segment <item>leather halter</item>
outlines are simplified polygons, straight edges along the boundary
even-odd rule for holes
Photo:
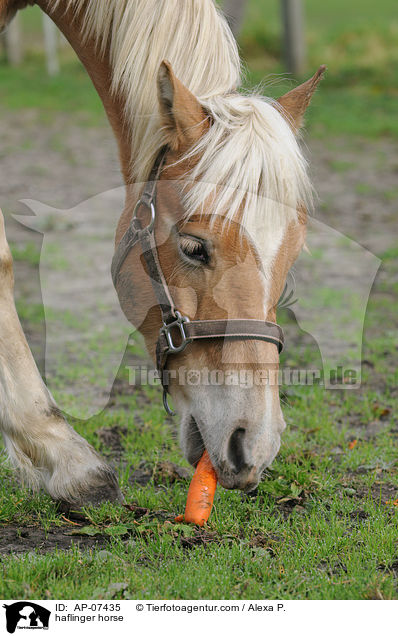
[[[196,340],[223,339],[243,339],[262,340],[276,345],[280,354],[284,345],[284,335],[281,327],[275,323],[262,320],[244,319],[191,320],[176,309],[159,261],[154,232],[156,216],[156,188],[165,160],[168,148],[164,146],[158,155],[142,194],[135,207],[130,224],[115,250],[111,268],[113,282],[116,289],[120,271],[128,254],[136,244],[140,243],[151,281],[162,314],[162,326],[159,332],[156,350],[156,362],[163,388],[163,403],[167,414],[174,415],[167,402],[168,385],[165,381],[165,370],[168,356],[183,351],[188,344]],[[144,228],[136,215],[141,206],[145,206],[151,212],[151,219]]]

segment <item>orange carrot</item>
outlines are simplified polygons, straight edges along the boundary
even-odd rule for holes
[[[208,452],[205,450],[197,466],[188,491],[185,513],[183,517],[181,515],[174,520],[179,521],[183,520],[187,523],[192,523],[202,527],[210,516],[217,484],[217,476],[210,459]]]

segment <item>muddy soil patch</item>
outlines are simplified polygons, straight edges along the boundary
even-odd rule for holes
[[[173,462],[169,461],[162,461],[153,466],[144,461],[140,463],[138,467],[129,475],[129,483],[132,485],[138,484],[144,486],[153,479],[155,486],[162,486],[175,483],[177,481],[183,481],[187,482],[192,476],[192,471]]]
[[[69,529],[54,527],[46,531],[37,527],[23,527],[12,524],[1,527],[0,538],[0,555],[13,554],[20,554],[37,551],[43,554],[56,549],[63,550],[68,550],[74,545],[82,549],[87,549],[107,546],[109,542],[108,537],[104,536],[72,536],[68,535]]]

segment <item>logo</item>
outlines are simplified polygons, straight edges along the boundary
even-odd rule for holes
[[[48,629],[49,621],[51,612],[47,609],[37,604],[30,602],[21,601],[8,605],[3,605],[6,611],[6,626],[8,633],[13,634],[16,629]]]
[[[13,215],[25,227],[42,233],[43,239],[40,255],[40,280],[46,325],[45,360],[46,382],[51,392],[57,391],[60,367],[68,378],[68,403],[59,403],[60,408],[68,414],[84,420],[102,411],[107,405],[115,379],[122,366],[127,344],[134,345],[135,335],[131,340],[132,328],[121,308],[111,277],[111,264],[114,251],[113,239],[116,217],[108,211],[124,209],[124,187],[98,194],[68,210],[60,210],[34,200],[22,200],[36,214],[27,216]],[[308,222],[308,244],[315,252],[302,252],[294,276],[289,276],[287,289],[281,300],[280,308],[285,310],[285,322],[289,322],[288,341],[303,334],[317,361],[315,369],[327,389],[348,389],[360,387],[361,377],[362,338],[369,295],[381,261],[361,245],[312,217]],[[237,289],[238,281],[251,281],[254,255],[246,252],[244,258],[237,255],[215,281],[213,288],[206,291],[226,318],[238,318],[232,292],[225,291]],[[188,306],[193,316],[201,305],[195,284],[177,268],[169,289],[173,299],[184,298],[183,311]],[[140,328],[157,302],[155,295],[144,292],[129,310],[136,328]],[[134,297],[139,285],[159,285],[153,280],[148,280],[148,273],[142,261],[137,261],[134,280],[126,284],[123,295]],[[249,238],[267,263],[268,245],[262,232],[253,231]],[[256,317],[256,310],[250,306],[259,292],[249,285],[244,316]],[[253,362],[268,367],[268,349],[254,349]],[[193,368],[186,379],[188,387],[199,385],[202,381]],[[230,364],[230,345],[222,347],[222,365]],[[269,279],[265,276],[260,281],[265,295],[270,294]],[[81,372],[76,372],[76,360],[84,362]],[[85,390],[81,391],[83,367]],[[156,240],[167,241],[166,233]],[[245,360],[251,348],[245,347]],[[259,206],[267,204],[259,199]],[[105,340],[106,346],[98,345]]]

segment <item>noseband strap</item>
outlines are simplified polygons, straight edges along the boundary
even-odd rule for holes
[[[113,282],[116,289],[120,272],[127,256],[136,244],[140,243],[156,298],[161,311],[162,321],[156,348],[156,362],[163,388],[163,403],[168,414],[174,415],[167,402],[168,385],[164,373],[169,355],[180,353],[189,344],[195,341],[212,340],[258,340],[273,343],[281,354],[284,344],[284,335],[281,327],[275,323],[261,320],[249,319],[211,320],[191,320],[176,309],[159,261],[154,231],[156,215],[156,188],[167,153],[167,146],[160,151],[141,196],[135,207],[130,224],[115,250],[111,270]],[[136,214],[141,206],[147,207],[151,214],[150,222],[144,228]]]

